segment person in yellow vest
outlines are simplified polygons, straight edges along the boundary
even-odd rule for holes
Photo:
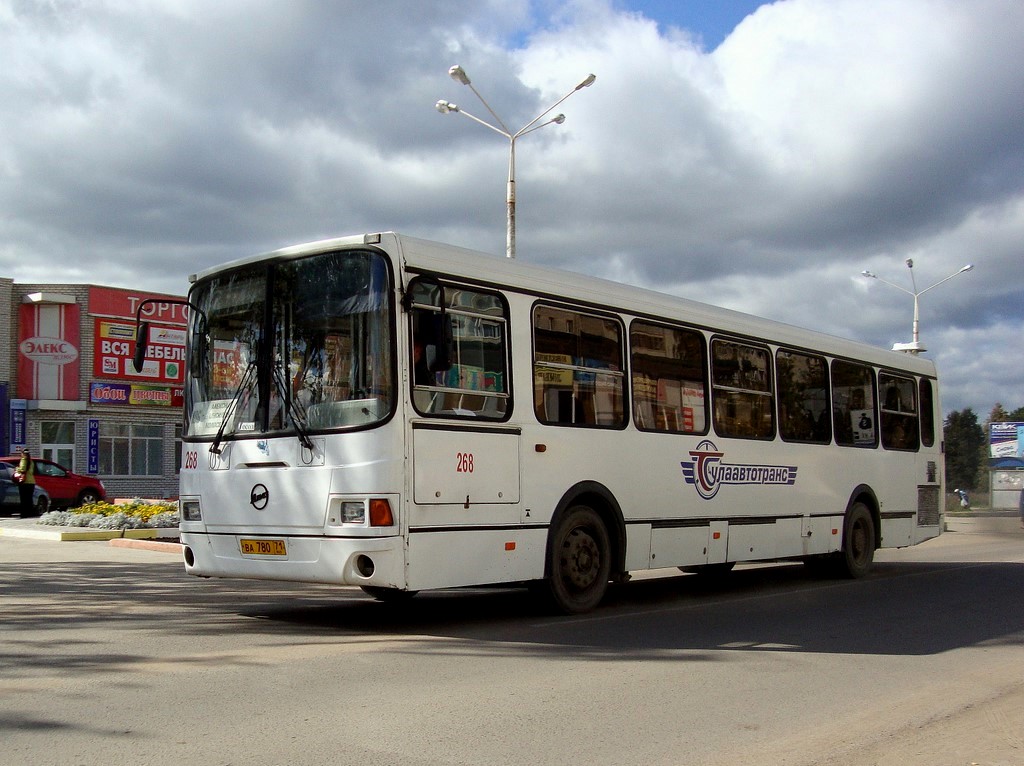
[[[33,496],[35,487],[34,462],[31,457],[30,451],[26,448],[22,452],[22,457],[16,469],[16,474],[20,474],[21,478],[19,483],[20,505],[20,514],[23,519],[34,515]]]

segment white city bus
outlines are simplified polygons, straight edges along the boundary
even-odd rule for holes
[[[937,374],[931,362],[691,301],[389,233],[313,242],[218,267],[192,277],[180,506],[186,570],[194,575],[357,585],[380,599],[410,596],[419,590],[499,583],[535,583],[565,613],[595,608],[611,582],[627,580],[631,571],[668,567],[701,572],[725,571],[737,562],[803,560],[855,577],[868,573],[876,548],[911,546],[941,533],[942,462]]]

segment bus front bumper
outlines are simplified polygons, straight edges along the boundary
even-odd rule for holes
[[[401,537],[350,537],[263,535],[197,532],[185,532],[181,532],[186,572],[196,576],[311,582],[341,585],[370,586],[401,589],[405,587],[404,545]]]

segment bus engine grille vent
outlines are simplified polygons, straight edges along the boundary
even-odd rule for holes
[[[917,526],[933,526],[939,524],[940,517],[939,496],[939,486],[935,485],[929,485],[925,486],[918,486],[918,499]]]

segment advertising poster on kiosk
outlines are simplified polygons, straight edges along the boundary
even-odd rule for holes
[[[989,430],[990,454],[989,463],[990,473],[991,505],[993,509],[1016,509],[1024,486],[1024,422],[998,422],[990,424]]]
[[[90,291],[90,311],[94,325],[93,376],[103,381],[90,385],[90,402],[97,404],[120,405],[181,406],[184,377],[185,346],[188,320],[187,308],[172,302],[179,299],[173,296],[150,294],[112,288],[92,287]],[[150,323],[147,351],[142,370],[136,373],[132,363],[135,350],[136,312],[144,300],[157,300],[143,307],[142,319]]]

